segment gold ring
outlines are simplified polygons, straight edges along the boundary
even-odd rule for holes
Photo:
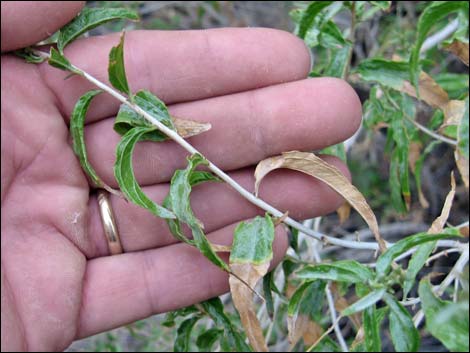
[[[111,255],[119,254],[123,253],[123,249],[120,240],[113,212],[112,211],[109,199],[109,192],[104,190],[100,189],[97,196],[99,208],[103,226],[104,231],[108,245],[109,251]]]

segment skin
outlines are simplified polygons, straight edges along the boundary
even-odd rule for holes
[[[186,306],[228,292],[228,277],[193,249],[174,240],[163,222],[140,208],[115,197],[111,200],[125,253],[109,256],[95,197],[72,151],[68,131],[68,118],[78,97],[92,87],[80,77],[64,79],[67,74],[43,64],[28,64],[5,52],[38,42],[67,22],[84,6],[79,2],[48,3],[2,2],[1,115],[1,351],[53,351],[65,349],[73,340],[105,331],[148,316]],[[216,164],[225,169],[246,188],[253,190],[253,166],[260,160],[283,151],[319,149],[341,141],[352,135],[361,122],[361,105],[353,89],[338,79],[306,79],[310,66],[309,52],[300,40],[285,32],[252,28],[174,32],[144,31],[127,33],[126,37],[125,62],[132,90],[147,88],[162,98],[175,116],[212,122],[213,130],[190,139],[191,143]],[[325,214],[334,210],[342,203],[341,197],[321,183],[305,175],[289,171],[277,171],[267,176],[261,187],[260,197],[299,220]],[[223,183],[209,183],[194,188],[192,204],[211,241],[220,244],[230,244],[233,229],[238,222],[263,213]],[[146,192],[159,203],[164,199],[173,170],[184,166],[186,153],[172,142],[159,144],[139,143],[135,150],[134,169]],[[106,182],[115,186],[112,170],[115,146],[120,137],[111,129],[118,102],[103,94],[91,106],[86,127],[87,148],[93,165]],[[75,41],[66,50],[66,56],[77,65],[106,82],[108,52],[118,41],[117,34]],[[277,226],[272,267],[281,260],[287,248],[286,231]],[[348,175],[346,167],[333,157],[327,159]]]

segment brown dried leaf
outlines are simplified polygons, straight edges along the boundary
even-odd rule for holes
[[[424,101],[432,107],[437,108],[443,109],[449,101],[449,98],[447,92],[433,80],[431,76],[426,73],[422,71],[419,77],[419,87],[420,99]],[[409,81],[405,81],[400,91],[401,91],[411,96],[416,98],[416,91],[413,85]]]
[[[436,234],[441,233],[446,223],[449,216],[450,210],[452,206],[455,194],[456,184],[453,171],[451,174],[451,189],[448,194],[441,212],[440,216],[435,219],[428,231],[429,234]]]
[[[290,345],[291,352],[293,348],[302,337],[306,346],[310,346],[318,340],[321,336],[323,332],[323,328],[318,324],[310,319],[308,315],[300,314],[294,318],[289,316],[287,317],[288,329],[288,338]]]
[[[375,216],[364,197],[337,168],[327,163],[312,153],[294,151],[286,152],[279,156],[268,158],[260,162],[255,171],[255,194],[258,194],[259,185],[264,176],[273,170],[281,168],[286,168],[299,171],[315,177],[324,182],[335,190],[349,202],[364,219],[369,226],[377,241],[382,252],[386,250],[386,246],[384,241],[380,235],[377,221]]]
[[[461,100],[451,100],[443,107],[444,119],[443,123],[439,129],[440,132],[445,128],[449,126],[456,125],[458,126],[464,114],[465,110],[465,101]]]
[[[269,262],[267,262],[257,265],[250,263],[234,263],[230,265],[232,272],[246,282],[245,284],[235,277],[231,275],[229,279],[230,289],[232,294],[233,302],[240,315],[241,321],[251,345],[258,352],[267,352],[268,350],[260,323],[257,317],[253,304],[252,292],[247,286],[254,288],[256,284],[267,272],[269,268]]]
[[[330,287],[331,293],[332,291],[335,307],[335,309],[339,312],[341,312],[350,306],[352,304],[343,296],[341,296],[335,283],[331,283]],[[348,317],[352,322],[356,329],[357,331],[361,326],[362,324],[361,315],[359,312],[354,314],[348,316]]]
[[[462,62],[464,62],[468,67],[469,65],[469,43],[465,43],[457,40],[455,40],[450,44],[445,48],[445,49],[451,52],[460,58]]]
[[[211,129],[211,123],[204,123],[191,120],[184,119],[172,116],[172,120],[179,135],[185,138],[189,137],[194,136],[207,131]]]
[[[464,157],[460,152],[458,148],[454,151],[454,155],[457,166],[463,181],[467,189],[469,188],[469,160]]]
[[[336,210],[336,211],[339,217],[339,223],[342,224],[347,220],[349,219],[351,208],[350,204],[346,201]]]

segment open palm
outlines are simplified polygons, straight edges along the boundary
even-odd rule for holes
[[[158,313],[178,308],[219,295],[228,290],[227,276],[192,248],[175,240],[168,231],[164,221],[115,196],[111,200],[125,254],[109,256],[95,197],[70,146],[68,119],[78,97],[92,87],[80,77],[66,78],[67,74],[43,64],[36,66],[10,55],[1,55],[1,106],[1,246],[2,350],[63,350],[75,339],[104,331]],[[175,32],[141,31],[127,33],[125,61],[132,90],[147,88],[167,103],[172,114],[189,119],[211,122],[213,130],[189,139],[207,158],[226,170],[247,189],[253,189],[253,166],[260,160],[283,151],[319,149],[345,139],[357,129],[361,115],[360,104],[353,90],[344,82],[334,79],[305,79],[310,68],[310,57],[303,43],[288,33],[266,29],[223,29],[219,30]],[[259,196],[299,220],[331,212],[341,203],[341,198],[327,187],[304,175],[279,170],[266,177]],[[68,21],[81,7],[80,3],[27,4],[2,2],[2,52],[33,44]],[[262,213],[226,185],[209,183],[194,188],[192,202],[196,215],[204,224],[209,238],[216,243],[229,244],[235,223]],[[138,143],[134,157],[135,173],[145,192],[158,202],[162,201],[169,188],[168,182],[175,169],[184,167],[186,153],[172,142],[159,143]],[[115,147],[120,138],[111,128],[119,103],[102,94],[93,102],[87,118],[85,133],[90,159],[98,173],[109,185],[116,186],[112,171]],[[105,81],[108,51],[118,42],[117,34],[76,41],[66,51],[66,56],[79,67]],[[287,247],[285,230],[278,226],[273,264],[279,262]],[[346,169],[337,159],[327,159],[346,173]]]

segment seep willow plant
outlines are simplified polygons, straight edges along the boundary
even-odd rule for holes
[[[119,19],[138,20],[138,15],[126,8],[86,8],[58,32],[56,46],[51,46],[48,53],[33,47],[15,52],[30,63],[47,61],[52,66],[88,80],[97,87],[79,98],[72,113],[70,125],[74,151],[84,171],[94,185],[124,198],[164,219],[175,238],[197,248],[209,261],[230,274],[229,281],[234,305],[239,313],[244,333],[225,310],[221,299],[216,298],[168,314],[164,325],[171,327],[179,320],[174,347],[175,351],[191,350],[191,333],[201,318],[210,318],[215,326],[197,336],[196,345],[201,350],[210,351],[217,342],[223,351],[268,351],[270,330],[266,333],[258,318],[253,293],[261,297],[254,288],[262,278],[265,310],[272,318],[279,307],[278,302],[286,302],[288,338],[293,349],[308,330],[318,329],[317,339],[309,345],[309,351],[319,349],[380,351],[382,347],[380,328],[387,317],[393,346],[399,351],[416,351],[419,347],[420,335],[416,327],[423,318],[412,318],[405,306],[418,274],[437,246],[456,248],[462,253],[461,260],[440,287],[433,287],[427,278],[419,283],[419,295],[423,314],[430,321],[439,318],[451,324],[444,330],[429,322],[428,331],[451,349],[465,348],[464,335],[455,336],[453,320],[458,315],[452,302],[438,298],[468,262],[468,247],[457,241],[444,239],[461,235],[457,228],[445,227],[455,192],[454,180],[441,214],[428,231],[407,237],[394,244],[385,242],[381,237],[377,220],[362,194],[336,169],[312,153],[293,151],[261,161],[255,171],[256,191],[264,176],[274,169],[284,168],[299,171],[323,181],[343,196],[368,224],[376,242],[351,241],[328,236],[294,220],[244,189],[190,145],[184,138],[209,131],[211,125],[171,116],[165,104],[149,90],[130,91],[124,63],[125,33],[121,35],[119,42],[109,53],[108,79],[112,87],[98,80],[69,61],[63,52],[66,46],[86,32],[109,21]],[[391,168],[392,201],[403,210],[409,207],[408,149],[411,138],[421,129],[414,120],[411,97],[416,97],[443,112],[443,127],[454,127],[454,136],[448,137],[439,134],[438,141],[454,144],[457,164],[468,185],[468,99],[451,100],[438,88],[432,78],[420,71],[419,52],[436,16],[442,18],[452,13],[460,14],[465,2],[450,5],[445,2],[438,2],[424,11],[418,24],[418,38],[408,61],[373,58],[362,61],[353,73],[365,82],[379,84],[371,89],[371,97],[366,106],[366,114],[373,115],[380,109],[390,116],[387,121],[393,128],[391,134],[393,158]],[[297,24],[296,32],[308,45],[324,47],[333,60],[310,76],[331,76],[347,78],[351,71],[349,65],[354,44],[354,26],[391,7],[389,1],[351,2],[322,1],[311,3],[294,11],[292,15]],[[241,223],[235,228],[232,246],[212,244],[206,237],[203,224],[194,215],[190,202],[191,189],[204,182],[225,182],[254,204],[266,211],[265,216]],[[90,103],[100,93],[108,93],[121,102],[113,128],[122,138],[117,146],[114,174],[120,190],[115,190],[103,182],[88,160],[84,136],[84,123]],[[174,172],[168,194],[160,206],[146,195],[135,178],[132,161],[134,148],[139,141],[161,142],[172,139],[189,152],[187,168]],[[291,246],[297,253],[299,232],[327,244],[350,248],[376,251],[379,255],[374,266],[367,266],[354,260],[343,260],[326,263],[314,252],[314,261],[305,264],[299,257],[288,257],[283,261],[284,288],[280,290],[272,272],[268,273],[275,227],[283,222],[292,230]],[[347,316],[356,324],[356,338],[347,345],[337,323]],[[351,285],[355,288],[356,300],[337,310],[332,292],[344,292]],[[345,35],[333,21],[334,16],[345,8],[352,13],[352,21],[349,35]],[[324,331],[320,324],[325,296],[331,316],[331,327]],[[385,99],[408,113],[405,120],[383,107],[380,99]],[[339,144],[323,151],[345,158],[345,145]],[[461,50],[462,31],[449,45],[455,51]],[[429,152],[427,148],[414,171],[418,185],[424,156]],[[397,261],[414,253],[406,270]],[[217,253],[230,251],[228,265]],[[442,318],[443,309],[453,310],[453,316]],[[396,286],[403,288],[403,299],[397,298]],[[183,230],[184,225],[189,227],[192,237],[188,237]],[[327,335],[333,331],[340,346]],[[293,276],[297,284],[291,289]],[[197,170],[202,165],[207,170]]]

